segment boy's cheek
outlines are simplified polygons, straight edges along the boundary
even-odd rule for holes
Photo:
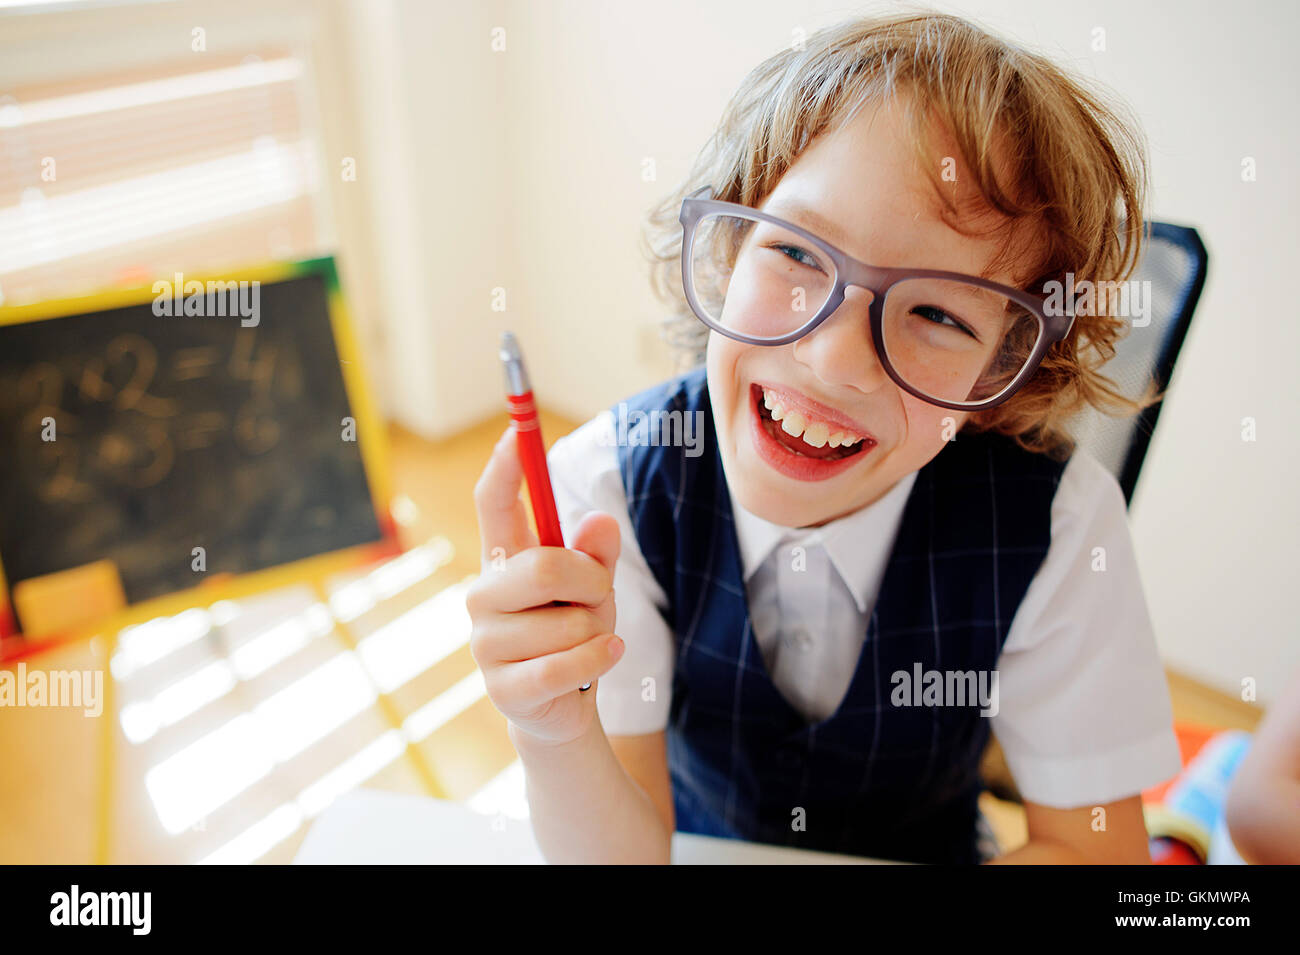
[[[927,406],[923,408],[908,408],[909,438],[906,454],[909,459],[915,459],[915,470],[932,460],[950,441],[957,440],[957,434],[970,414]]]
[[[756,346],[746,346],[710,331],[706,355],[706,371],[711,403],[717,414],[719,429],[729,429],[733,426],[734,416],[738,406],[737,392],[740,373],[739,363],[746,349]]]

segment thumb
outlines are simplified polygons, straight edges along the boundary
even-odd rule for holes
[[[584,515],[577,525],[569,546],[574,549],[584,552],[598,561],[613,575],[621,546],[621,534],[617,520],[611,515],[596,510]]]

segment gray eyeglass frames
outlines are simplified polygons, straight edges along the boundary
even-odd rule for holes
[[[884,370],[897,385],[920,400],[953,410],[974,411],[1002,405],[1030,378],[1051,346],[1067,336],[1074,322],[1074,314],[1050,315],[1044,297],[977,277],[948,271],[874,267],[858,260],[801,227],[748,206],[712,199],[712,187],[706,186],[685,196],[681,207],[683,291],[694,313],[709,329],[744,344],[774,346],[789,344],[811,333],[840,307],[850,284],[872,292],[869,315],[873,346]],[[812,289],[807,299],[819,305],[808,319],[790,317],[791,308],[783,310],[781,321],[749,321],[747,329],[723,322],[721,308],[710,308],[696,273],[702,261],[712,261],[713,275],[731,272],[748,234],[764,222],[769,228],[769,246],[786,257],[767,261],[764,274],[751,267],[741,277],[753,285],[780,273],[788,285],[767,284],[769,296]],[[983,297],[985,328],[960,319],[974,310],[962,303],[950,308],[945,302],[967,303]],[[737,297],[753,301],[752,288]],[[788,239],[797,238],[802,246],[792,248]],[[951,325],[934,323],[934,313]],[[769,307],[765,320],[776,313]],[[801,285],[792,284],[796,272]]]

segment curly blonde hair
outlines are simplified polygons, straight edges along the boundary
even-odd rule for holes
[[[960,212],[941,186],[941,165],[930,134],[936,120],[950,136],[986,205],[1002,215],[1000,261],[1008,261],[1019,226],[1031,227],[1038,255],[1023,290],[1041,290],[1048,281],[1064,282],[1067,271],[1097,281],[1125,282],[1136,267],[1145,239],[1144,201],[1148,188],[1145,143],[1140,126],[1045,58],[1029,53],[955,16],[926,13],[855,19],[814,33],[801,48],[784,49],[751,71],[727,106],[719,127],[700,153],[686,181],[649,213],[642,236],[655,292],[673,311],[664,323],[665,336],[685,365],[702,363],[709,332],[688,306],[681,286],[681,201],[691,191],[710,184],[715,198],[758,208],[814,137],[837,127],[866,103],[889,97],[900,105],[922,169],[927,169],[946,221],[955,229]],[[1006,403],[971,415],[963,429],[1010,435],[1021,447],[1063,460],[1075,447],[1065,424],[1087,404],[1110,415],[1132,415],[1164,398],[1153,382],[1136,402],[1098,371],[1111,358],[1129,323],[1113,315],[1108,301],[1078,316],[1068,336],[1048,351],[1035,375]]]

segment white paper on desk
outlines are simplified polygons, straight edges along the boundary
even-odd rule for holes
[[[476,813],[457,803],[416,796],[361,789],[342,796],[319,817],[306,836],[293,864],[545,864],[527,821]]]
[[[317,818],[294,860],[294,864],[546,864],[527,820],[479,814],[456,802],[370,790],[356,790],[340,798]],[[781,864],[882,864],[879,860],[680,833],[673,835],[672,852],[674,864]]]

